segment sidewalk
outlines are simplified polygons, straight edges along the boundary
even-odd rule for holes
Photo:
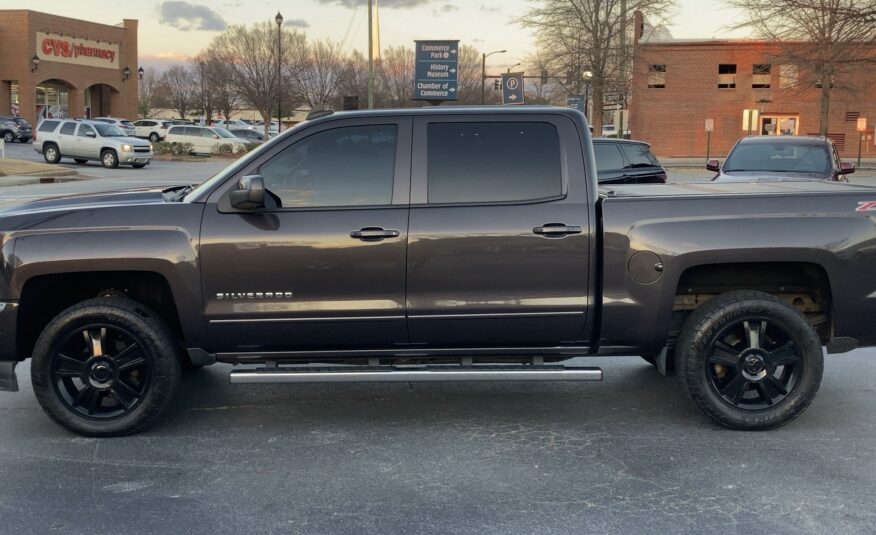
[[[0,163],[0,186],[9,186],[75,180],[79,179],[77,170],[63,166],[6,158],[1,158]]]
[[[700,168],[705,169],[706,157],[687,157],[683,158],[677,157],[662,157],[658,155],[657,158],[665,168]],[[861,164],[857,169],[868,170],[876,170],[876,158],[861,158]],[[726,155],[711,155],[710,158],[722,161],[726,159]],[[857,162],[857,158],[843,158],[843,161]]]

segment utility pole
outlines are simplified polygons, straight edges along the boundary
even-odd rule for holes
[[[620,49],[621,57],[620,66],[621,88],[621,105],[618,130],[618,138],[623,139],[625,135],[624,120],[627,92],[627,71],[626,73],[627,61],[626,36],[627,32],[627,0],[620,0],[621,12],[620,19]],[[602,103],[596,103],[601,112]]]
[[[368,0],[368,84],[368,88],[367,101],[368,109],[373,109],[374,101],[374,71],[373,48],[373,10],[372,6],[373,0]]]
[[[485,105],[485,92],[486,72],[485,68],[486,62],[486,58],[494,54],[499,54],[508,52],[505,50],[501,50],[488,53],[482,53],[482,77],[481,100],[481,105]]]

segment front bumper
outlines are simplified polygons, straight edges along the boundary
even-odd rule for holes
[[[154,154],[153,152],[146,153],[140,152],[120,152],[120,163],[125,164],[131,164],[135,163],[142,164],[147,164],[151,162],[153,158]]]
[[[20,131],[14,134],[15,140],[21,142],[26,142],[30,140],[33,136],[33,132],[29,130],[30,131]]]

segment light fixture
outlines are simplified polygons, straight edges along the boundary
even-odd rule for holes
[[[275,21],[278,26],[281,26],[283,23],[283,16],[278,12],[275,18]]]
[[[35,54],[31,60],[32,65],[31,69],[31,72],[33,72],[37,69],[41,59],[36,55]]]
[[[141,81],[145,72],[142,66],[138,68],[138,77]]]
[[[123,81],[126,81],[130,76],[131,72],[130,68],[126,65],[123,70]]]

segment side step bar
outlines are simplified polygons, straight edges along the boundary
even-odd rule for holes
[[[304,366],[268,367],[230,371],[230,382],[237,384],[318,383],[353,382],[454,382],[477,381],[602,381],[602,369],[593,367],[551,366],[520,366],[475,366],[467,367],[429,366],[384,366],[376,368],[353,367],[311,368]]]

